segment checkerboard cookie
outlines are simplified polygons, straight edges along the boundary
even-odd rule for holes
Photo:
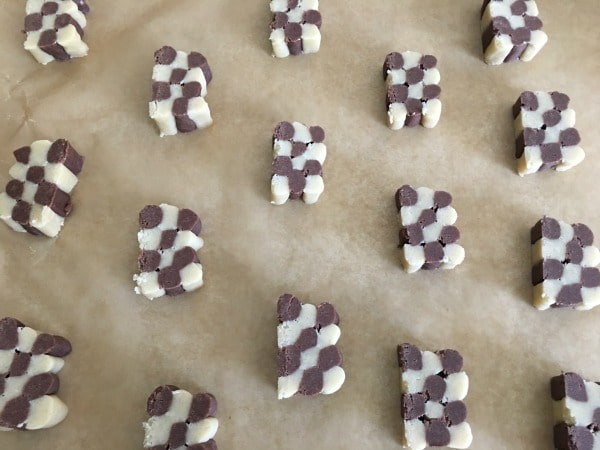
[[[312,204],[317,202],[324,189],[322,166],[326,158],[327,150],[324,143],[325,133],[321,127],[317,126],[308,127],[298,122],[280,122],[275,128],[273,136],[273,147],[274,159],[272,165],[271,192],[272,196],[271,203],[278,205],[286,203],[288,199],[301,199],[308,204]]]
[[[164,385],[156,388],[147,400],[147,411],[150,416],[149,420],[143,424],[145,430],[144,449],[151,450],[217,450],[217,445],[214,438],[218,429],[219,422],[215,415],[217,411],[217,402],[215,397],[208,393],[200,393],[193,395],[187,391],[171,385]]]
[[[481,25],[484,59],[487,64],[494,65],[517,60],[526,61],[532,60],[544,46],[549,38],[542,30],[543,23],[538,16],[538,8],[535,0],[484,0],[481,12]]]
[[[579,164],[585,157],[585,153],[579,145],[581,138],[575,126],[575,111],[568,107],[570,100],[567,95],[559,92],[526,91],[522,93],[513,107],[513,116],[515,120],[516,150],[516,156],[518,164],[518,173],[522,176],[549,169],[553,169],[557,171],[565,171]]]
[[[466,422],[467,408],[463,401],[468,392],[469,380],[463,369],[463,359],[459,352],[449,349],[435,352],[423,351],[411,344],[405,343],[397,347],[398,362],[401,370],[401,405],[404,430],[403,437],[403,445],[413,450],[419,450],[429,447],[445,447],[463,449],[468,448],[473,440],[470,425]]]
[[[551,378],[551,394],[554,404],[554,414],[555,424],[553,432],[554,436],[554,447],[558,450],[597,450],[600,446],[600,383],[585,380],[578,374],[570,372]]]
[[[44,65],[54,60],[63,61],[73,58],[86,56],[88,52],[88,47],[83,40],[84,32],[87,22],[85,15],[89,12],[89,8],[84,0],[26,0],[26,16],[24,22],[24,30],[26,37],[24,48],[30,52],[38,62]]]
[[[600,263],[600,250],[593,245],[594,236],[590,228],[583,224],[578,223],[573,225],[548,217],[542,217],[531,230],[532,256],[532,263],[533,302],[537,309],[544,310],[550,308],[569,307],[581,310],[587,310],[600,304],[600,271],[597,267]]]
[[[78,176],[82,169],[84,158],[64,139],[59,139],[53,142],[46,140],[35,141],[29,146],[20,148],[13,152],[17,162],[8,170],[12,178],[7,184],[4,192],[0,193],[0,218],[11,228],[16,231],[52,237],[57,236],[67,215],[71,212],[72,206],[71,193],[78,181]]]
[[[323,20],[319,11],[319,0],[271,0],[270,9],[273,14],[270,37],[274,56],[282,58],[292,55],[315,53],[320,49],[321,38],[320,29]]]
[[[154,57],[155,63],[152,76],[152,96],[149,106],[149,117],[155,120],[159,128],[161,136],[174,135],[180,132],[189,132],[208,127],[213,123],[209,107],[204,98],[207,93],[207,87],[212,79],[212,72],[205,57],[196,51],[188,53],[176,50],[169,46],[165,46],[155,52]]]
[[[63,358],[71,352],[71,343],[63,337],[39,332],[12,318],[6,317],[0,320],[0,429],[5,431],[13,429],[34,430],[52,427],[64,420],[69,409],[56,395],[60,385],[58,373],[64,366]]]
[[[396,193],[395,199],[401,222],[400,243],[402,262],[403,267],[409,274],[422,269],[452,269],[463,262],[465,255],[464,248],[457,243],[460,237],[460,232],[454,225],[457,218],[457,213],[451,205],[452,196],[444,191],[435,191],[426,187],[414,188],[408,185],[403,185]]]
[[[440,99],[441,89],[439,85],[440,73],[437,67],[437,59],[433,56],[410,51],[406,51],[402,53],[394,52],[387,55],[383,67],[383,75],[388,87],[386,101],[389,127],[395,131],[406,126],[411,128],[420,124],[427,128],[432,128],[436,126],[440,118],[442,107]]]
[[[140,251],[138,257],[139,273],[133,276],[136,283],[135,293],[145,295],[149,300],[166,295],[174,296],[195,290],[203,285],[203,272],[196,251],[203,246],[203,240],[199,236],[202,225],[199,217],[192,211],[188,209],[180,209],[172,205],[163,204],[159,205],[149,205],[143,208],[139,215],[140,230],[138,236]]]
[[[309,304],[302,304],[297,298],[290,294],[285,294],[278,299],[277,312],[279,323],[277,330],[278,342],[278,399],[285,399],[297,394],[304,395],[331,394],[339,390],[345,380],[345,371],[341,368],[342,356],[336,345],[341,333],[339,326],[339,317],[333,305],[326,303],[322,303],[316,306]]]

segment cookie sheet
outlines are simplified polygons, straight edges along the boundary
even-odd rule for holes
[[[600,212],[597,193],[600,166],[598,114],[600,32],[597,0],[538,2],[549,43],[532,62],[489,67],[482,60],[478,1],[401,0],[321,2],[323,43],[319,53],[281,60],[270,57],[268,1],[202,0],[92,1],[85,38],[91,50],[86,58],[41,66],[22,47],[24,2],[0,0],[0,181],[6,184],[13,150],[37,139],[67,138],[87,159],[73,198],[74,209],[57,240],[17,234],[0,223],[1,316],[15,316],[32,327],[68,337],[74,349],[61,375],[60,397],[71,409],[64,423],[43,432],[0,433],[0,449],[130,449],[142,447],[146,397],[159,384],[174,384],[190,391],[211,391],[219,400],[220,428],[216,438],[222,449],[400,449],[399,373],[395,350],[398,343],[411,342],[423,349],[456,348],[462,353],[471,382],[467,402],[475,449],[543,450],[552,447],[552,418],[549,379],[563,370],[575,371],[592,380],[600,380],[600,354],[597,350],[600,308],[587,312],[535,310],[531,304],[529,229],[544,213],[568,222],[586,222],[600,240]],[[340,391],[328,397],[276,400],[276,300],[287,291],[311,303],[332,302],[342,318],[339,344],[348,378]],[[137,213],[144,205],[164,202],[192,209],[202,217],[205,246],[200,256],[205,272],[205,287],[180,298],[150,301],[133,293],[137,248]],[[557,90],[570,95],[587,160],[569,172],[536,174],[522,179],[516,173],[511,107],[522,90]],[[456,270],[407,274],[401,270],[394,193],[403,184],[446,190],[453,194],[467,259]],[[209,59],[214,76],[210,94],[214,125],[206,130],[161,139],[148,111],[154,50],[166,44],[185,51],[198,50]],[[272,128],[282,119],[322,125],[327,131],[326,191],[315,206],[293,201],[278,208],[269,203]],[[443,110],[437,128],[394,131],[387,129],[382,64],[388,52],[408,50],[437,55],[440,64]]]

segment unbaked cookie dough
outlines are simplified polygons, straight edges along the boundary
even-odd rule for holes
[[[29,146],[17,149],[14,154],[17,161],[8,172],[13,179],[6,185],[5,192],[0,193],[0,218],[12,229],[19,232],[28,232],[35,235],[57,236],[63,225],[66,216],[71,212],[72,206],[70,194],[78,181],[78,175],[83,168],[84,157],[78,154],[66,139],[59,139],[53,142],[46,140],[35,141]]]
[[[466,421],[467,409],[462,400],[466,397],[469,385],[469,378],[463,370],[463,358],[457,351],[449,349],[435,352],[422,351],[413,345],[405,343],[398,346],[397,351],[398,361],[401,371],[401,403],[403,423],[403,446],[415,450],[420,450],[425,448],[446,446],[450,448],[466,449],[471,445],[472,435],[470,426]]]
[[[535,0],[484,0],[481,12],[481,25],[484,59],[487,64],[494,65],[517,60],[531,61],[544,46],[549,38],[541,29],[544,23],[538,18],[538,8]]]
[[[394,52],[387,55],[383,67],[383,75],[388,87],[386,101],[387,106],[388,126],[395,131],[404,127],[413,127],[419,124],[427,128],[432,128],[436,126],[440,118],[442,107],[440,99],[441,89],[439,85],[440,73],[437,67],[437,59],[433,56],[410,51],[406,51],[402,53]]]
[[[24,48],[30,52],[38,62],[45,65],[54,60],[64,61],[72,58],[86,56],[88,52],[88,47],[82,39],[87,22],[85,15],[89,12],[89,8],[84,0],[26,0],[26,16],[24,22],[24,30],[26,37]]]
[[[320,28],[323,20],[319,11],[319,0],[271,0],[270,9],[273,15],[270,38],[273,50],[273,55],[279,58],[283,58],[292,55],[315,53],[319,51],[321,40]]]
[[[70,353],[72,349],[70,342],[63,337],[39,332],[12,318],[6,317],[0,320],[0,430],[7,431],[14,429],[27,430],[34,430],[52,427],[64,420],[68,411],[67,406],[55,395],[61,385],[57,374],[62,368],[65,362],[62,358]]]
[[[457,243],[460,237],[460,231],[453,225],[456,221],[458,215],[451,205],[452,197],[449,193],[442,191],[435,191],[426,187],[413,188],[407,184],[396,191],[395,199],[401,222],[400,241],[402,264],[404,268],[409,274],[422,269],[452,269],[463,262],[465,255],[464,248]]]
[[[600,304],[600,271],[597,267],[600,263],[600,251],[597,247],[592,245],[594,238],[593,232],[585,225],[580,223],[572,225],[549,217],[542,217],[531,230],[532,262],[533,303],[536,308],[543,310],[550,308],[571,307],[580,310],[588,310]]]
[[[278,399],[285,399],[297,394],[304,395],[331,394],[339,390],[345,380],[345,373],[341,366],[342,362],[342,356],[336,345],[341,333],[339,326],[339,317],[333,305],[326,303],[322,303],[316,306],[309,304],[302,304],[297,298],[290,294],[285,294],[278,299],[277,312],[279,323],[277,330],[278,344]]]
[[[151,450],[217,450],[217,445],[214,440],[219,424],[215,415],[217,411],[217,402],[215,397],[208,393],[201,393],[193,395],[187,391],[171,385],[164,385],[156,388],[147,400],[147,411],[150,416],[149,420],[143,424],[145,432],[144,449]]]
[[[197,52],[188,53],[176,50],[169,46],[164,46],[154,53],[155,64],[152,76],[152,96],[149,106],[149,115],[158,125],[161,137],[208,127],[213,123],[209,107],[204,98],[207,93],[207,87],[212,79],[212,72],[205,57]]]
[[[280,122],[276,127],[273,134],[273,147],[274,159],[272,165],[271,192],[272,194],[271,203],[278,205],[286,203],[288,199],[302,199],[305,203],[310,204],[316,203],[324,190],[324,183],[322,173],[322,166],[326,158],[327,150],[324,143],[325,133],[321,127],[317,126],[308,127],[298,122]]]
[[[136,283],[135,293],[145,295],[149,300],[166,295],[174,296],[195,290],[203,285],[203,271],[196,252],[203,246],[203,240],[199,236],[202,226],[200,219],[193,211],[165,204],[159,205],[149,205],[143,208],[139,215],[140,230],[138,234],[138,239],[140,251],[138,258],[139,274],[134,275],[133,279]]]
[[[583,149],[579,146],[580,136],[575,127],[575,111],[568,107],[570,100],[567,95],[559,92],[526,91],[522,93],[513,107],[513,116],[515,120],[516,150],[516,156],[518,163],[518,174],[522,176],[549,169],[554,169],[558,171],[565,171],[581,163],[585,157]]]
[[[554,438],[554,447],[558,450],[600,450],[600,383],[585,380],[576,373],[568,372],[552,378],[551,383],[551,395],[554,402],[554,414],[555,424],[553,432]]]

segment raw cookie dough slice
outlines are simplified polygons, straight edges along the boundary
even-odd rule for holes
[[[159,205],[149,205],[143,208],[139,215],[140,230],[138,236],[140,251],[138,258],[140,274],[136,274],[133,278],[137,285],[134,291],[138,294],[142,294],[151,300],[165,295],[174,296],[195,290],[203,285],[203,272],[196,251],[203,246],[203,241],[199,236],[202,226],[200,218],[192,211],[165,204]]]
[[[436,126],[441,115],[442,105],[440,99],[441,89],[439,85],[440,77],[439,71],[436,67],[437,59],[431,55],[423,55],[416,52],[406,51],[402,53],[395,52],[387,55],[383,67],[383,75],[388,87],[386,101],[389,127],[395,131],[406,126],[413,127],[419,124],[427,128],[432,128]]]
[[[14,429],[33,430],[52,427],[59,423],[67,416],[68,407],[55,395],[60,385],[57,373],[62,369],[64,362],[62,358],[71,352],[71,343],[64,337],[41,333],[12,318],[7,317],[0,320],[0,430],[5,431]]]
[[[469,380],[463,369],[463,358],[457,351],[449,349],[435,352],[422,351],[413,345],[405,343],[397,347],[398,362],[401,370],[401,403],[404,432],[403,433],[403,446],[415,450],[419,450],[429,447],[444,447],[464,449],[471,445],[472,435],[470,426],[466,421],[467,409],[463,401],[468,392]]]
[[[600,383],[585,380],[577,374],[568,372],[552,378],[551,383],[551,395],[554,402],[554,414],[555,424],[553,432],[554,436],[554,447],[558,450],[600,450]]]
[[[396,193],[395,199],[401,222],[400,239],[401,256],[404,269],[410,274],[421,269],[452,269],[463,262],[465,255],[464,248],[457,243],[460,237],[460,231],[453,225],[457,218],[457,213],[451,205],[452,197],[449,193],[442,191],[434,191],[430,188],[422,187],[415,189],[408,185],[403,185]]]
[[[84,0],[27,0],[26,7],[26,15],[24,23],[24,30],[26,37],[24,48],[30,52],[39,63],[46,64],[55,60],[64,61],[72,58],[86,56],[88,52],[88,47],[82,39],[87,22],[85,15],[89,12],[89,8]]]
[[[271,0],[270,9],[273,15],[270,38],[272,44],[274,56],[282,58],[292,55],[315,53],[320,49],[321,38],[320,29],[322,22],[318,0]]]
[[[548,39],[547,35],[541,30],[543,23],[538,17],[538,8],[536,2],[532,0],[484,0],[481,12],[481,28],[484,59],[487,64],[494,65],[517,60],[530,61],[544,46]]]
[[[10,168],[9,173],[13,179],[6,184],[5,192],[0,193],[0,218],[11,228],[16,231],[52,237],[56,237],[64,223],[65,217],[72,211],[71,192],[78,181],[78,175],[83,168],[84,157],[78,154],[67,140],[59,139],[53,142],[45,140],[35,141],[30,146],[17,149],[14,153],[17,163]]]
[[[594,236],[592,231],[585,225],[580,223],[572,225],[549,217],[542,217],[531,230],[532,262],[533,303],[536,308],[543,310],[550,308],[569,307],[581,310],[588,310],[600,304],[600,271],[597,267],[600,263],[600,250],[593,245]]]
[[[212,122],[209,106],[204,99],[207,93],[207,87],[212,79],[212,72],[205,57],[197,52],[186,53],[165,45],[154,53],[155,64],[152,76],[152,96],[149,106],[149,117],[155,120],[160,130],[160,136],[174,135],[180,132],[189,132],[210,126]]]
[[[324,143],[325,131],[319,126],[313,126],[309,128],[298,122],[280,122],[276,127],[273,134],[273,147],[274,159],[272,165],[271,189],[272,197],[271,203],[278,205],[286,203],[288,199],[302,199],[305,203],[310,204],[316,203],[324,190],[324,185],[322,171],[322,166],[326,158],[327,150]]]
[[[559,92],[526,91],[522,93],[513,107],[513,116],[515,120],[516,152],[516,157],[518,161],[518,174],[522,176],[549,169],[554,169],[558,171],[565,171],[581,163],[585,157],[583,149],[579,146],[580,136],[575,126],[575,111],[568,107],[570,100],[568,96]]]
[[[317,306],[310,304],[303,304],[295,297],[290,294],[285,294],[278,299],[277,312],[279,323],[277,330],[278,342],[278,399],[285,399],[297,394],[304,395],[331,394],[339,390],[345,380],[345,373],[341,366],[342,362],[342,356],[336,345],[340,336],[339,317],[333,305],[326,303],[322,303]]]
[[[151,416],[148,421],[142,424],[145,430],[144,449],[153,450],[217,450],[217,444],[213,439],[218,429],[218,420],[214,417],[217,411],[217,401],[212,394],[206,393],[192,394],[175,386],[165,385],[156,388],[147,400],[147,412]]]

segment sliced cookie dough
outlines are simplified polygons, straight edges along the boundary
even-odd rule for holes
[[[575,126],[575,111],[569,107],[570,98],[565,94],[558,92],[527,91],[522,93],[513,108],[516,142],[516,156],[518,164],[518,174],[522,176],[550,169],[558,171],[565,171],[581,163],[585,157],[585,153],[579,145],[581,138]]]
[[[553,431],[555,450],[596,450],[600,448],[600,383],[584,380],[579,374],[568,372],[552,378],[550,384],[552,397],[554,404],[554,413],[555,425]]]
[[[543,217],[533,227],[531,231],[533,300],[534,306],[542,311],[550,308],[569,307],[581,310],[588,310],[600,304],[600,271],[597,267],[600,263],[600,250],[593,245],[594,235],[590,228],[583,224],[579,223],[571,225],[550,217]]]
[[[152,96],[149,105],[149,115],[158,125],[160,132],[160,136],[176,135],[179,131],[184,133],[208,127],[213,123],[209,107],[204,98],[207,93],[207,87],[212,79],[212,72],[205,57],[196,51],[188,53],[176,50],[169,46],[164,46],[155,52],[154,57],[155,63],[152,76]]]
[[[538,8],[536,2],[532,0],[484,0],[481,12],[481,26],[484,60],[487,64],[496,65],[517,60],[526,61],[532,60],[544,46],[549,38],[542,30],[543,23],[538,16]]]
[[[136,283],[135,293],[145,295],[149,300],[166,295],[174,296],[195,290],[203,285],[203,270],[196,252],[203,246],[203,240],[199,236],[202,226],[200,218],[192,211],[165,204],[159,205],[149,205],[143,208],[139,214],[140,231],[138,233],[138,239],[140,251],[138,258],[139,274],[134,275],[133,279]]]
[[[457,218],[457,213],[451,205],[452,197],[448,192],[436,191],[426,187],[414,188],[408,185],[404,185],[396,192],[395,199],[401,222],[400,242],[402,265],[409,274],[422,269],[452,269],[463,262],[465,255],[464,248],[457,243],[460,237],[460,232],[454,225]]]
[[[0,430],[5,431],[14,429],[27,430],[34,430],[52,427],[63,421],[69,409],[56,395],[60,385],[58,373],[64,366],[63,358],[72,351],[71,343],[63,337],[39,332],[12,318],[6,317],[0,320]]]
[[[468,448],[473,440],[470,425],[466,422],[467,408],[463,401],[468,392],[469,382],[468,376],[463,370],[463,359],[459,352],[449,349],[435,352],[423,351],[411,344],[405,343],[398,346],[397,351],[398,361],[401,371],[401,411],[403,422],[403,431],[402,442],[404,446],[413,450],[419,450],[429,447],[445,447],[463,449]]]
[[[331,394],[339,390],[345,380],[345,373],[342,367],[342,356],[336,345],[341,333],[339,326],[339,317],[333,305],[326,303],[322,303],[316,306],[311,304],[302,304],[297,298],[290,294],[284,294],[279,299],[277,305],[277,312],[279,323],[277,328],[278,350],[278,399],[285,399],[298,394],[303,395]]]
[[[410,51],[406,51],[402,53],[394,52],[387,55],[383,67],[383,75],[388,87],[386,99],[388,120],[388,126],[395,131],[404,127],[413,127],[420,124],[428,129],[436,126],[440,118],[442,107],[440,99],[441,89],[439,85],[440,79],[440,73],[437,67],[437,59],[433,56]]]
[[[89,48],[83,40],[84,32],[87,22],[85,15],[89,12],[89,8],[85,0],[26,0],[26,16],[24,22],[24,30],[26,37],[24,48],[30,52],[38,62],[45,65],[54,60],[63,61],[73,58],[86,56]]]
[[[6,184],[5,192],[0,193],[0,218],[12,229],[19,232],[28,232],[35,235],[57,236],[63,225],[65,218],[72,211],[72,200],[70,195],[78,180],[78,176],[83,167],[84,159],[66,139],[59,139],[54,142],[43,140],[33,142],[30,146],[17,149],[14,153],[17,162],[10,168],[9,173],[13,179]]]
[[[217,400],[211,393],[204,393],[192,394],[173,385],[164,385],[156,388],[147,400],[147,411],[150,417],[143,425],[145,432],[144,449],[153,450],[184,450],[217,450],[217,445],[214,439],[218,429],[218,420],[215,416],[217,411]]]
[[[293,55],[315,53],[319,51],[321,42],[320,28],[322,23],[322,19],[319,9],[319,0],[271,0],[270,9],[273,14],[270,37],[274,57],[283,58]]]
[[[327,149],[324,143],[325,131],[319,126],[308,127],[298,122],[280,122],[276,127],[273,134],[273,151],[274,157],[272,165],[271,190],[271,203],[278,205],[286,203],[288,199],[302,199],[305,203],[310,204],[316,203],[324,190],[323,171],[323,164],[327,155]]]

